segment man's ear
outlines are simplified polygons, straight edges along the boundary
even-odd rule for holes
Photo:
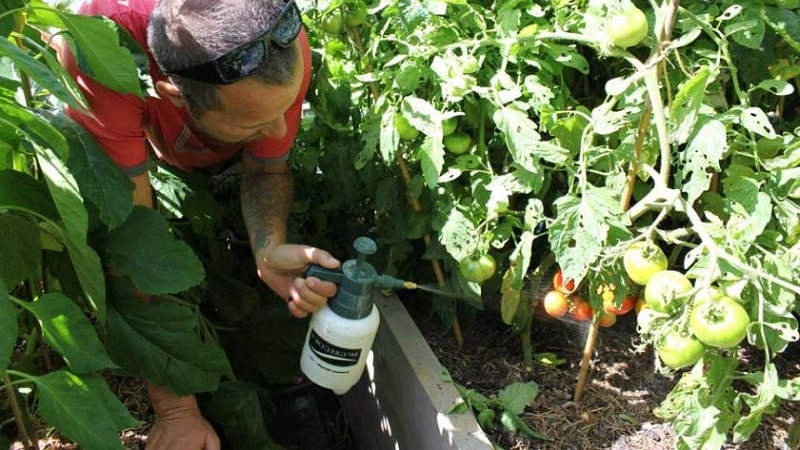
[[[160,97],[168,99],[175,107],[183,108],[187,106],[185,100],[177,86],[168,81],[160,80],[156,81],[155,88]]]

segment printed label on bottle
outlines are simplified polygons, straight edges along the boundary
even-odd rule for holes
[[[309,347],[314,354],[321,360],[329,364],[342,367],[353,366],[357,364],[360,358],[362,349],[349,349],[336,346],[325,340],[312,329],[309,338]]]

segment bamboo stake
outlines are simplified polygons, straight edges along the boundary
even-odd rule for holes
[[[580,402],[588,377],[589,367],[599,329],[599,317],[595,316],[594,318],[586,340],[580,368],[579,377],[573,399],[574,402]]]
[[[396,152],[396,159],[402,178],[407,188],[410,183],[411,177],[405,160],[400,152]],[[352,26],[348,26],[349,35],[358,51],[362,56],[365,53],[363,43],[356,27]],[[438,260],[432,258],[431,263],[439,287],[444,287],[446,284],[446,280],[440,264]],[[459,348],[463,347],[463,334],[457,317],[454,317],[451,325],[453,330],[454,337]],[[415,212],[422,212],[422,207],[417,198],[409,194],[408,199]],[[374,81],[368,81],[369,88],[374,100],[379,100],[380,94],[377,86]],[[423,238],[427,249],[431,246],[432,239],[430,233],[426,232]],[[373,68],[368,64],[365,68],[365,73],[371,73]]]

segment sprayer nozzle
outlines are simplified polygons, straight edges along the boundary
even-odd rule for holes
[[[376,284],[382,287],[392,289],[414,289],[418,286],[414,283],[390,276],[386,275],[379,275],[376,280]]]

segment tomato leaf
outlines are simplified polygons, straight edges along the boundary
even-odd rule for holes
[[[764,368],[763,373],[758,373],[750,374],[745,378],[756,389],[756,394],[741,393],[740,397],[748,407],[747,413],[739,418],[733,429],[734,438],[732,442],[739,443],[744,442],[749,438],[759,425],[764,414],[770,412],[775,406],[779,378],[777,369],[773,363],[769,363]]]
[[[720,161],[727,148],[726,127],[721,122],[714,120],[707,120],[698,127],[696,132],[692,135],[686,148],[679,156],[682,163],[676,172],[676,184],[681,186],[681,190],[687,194],[688,202],[691,204],[708,190],[712,177],[720,171]]]
[[[676,95],[672,105],[671,113],[673,120],[676,125],[675,134],[678,143],[684,143],[688,139],[695,128],[694,126],[697,120],[700,109],[703,105],[705,91],[708,84],[713,75],[709,66],[703,66],[687,81],[683,85]]]
[[[531,406],[539,394],[539,385],[531,380],[530,382],[515,382],[507,386],[498,393],[498,398],[503,405],[505,409],[516,415],[522,414],[527,406]]]
[[[39,230],[38,226],[26,217],[14,214],[0,214],[0,229],[3,230],[4,239],[0,240],[0,278],[9,286],[15,286],[33,273],[40,264],[41,252]]]

